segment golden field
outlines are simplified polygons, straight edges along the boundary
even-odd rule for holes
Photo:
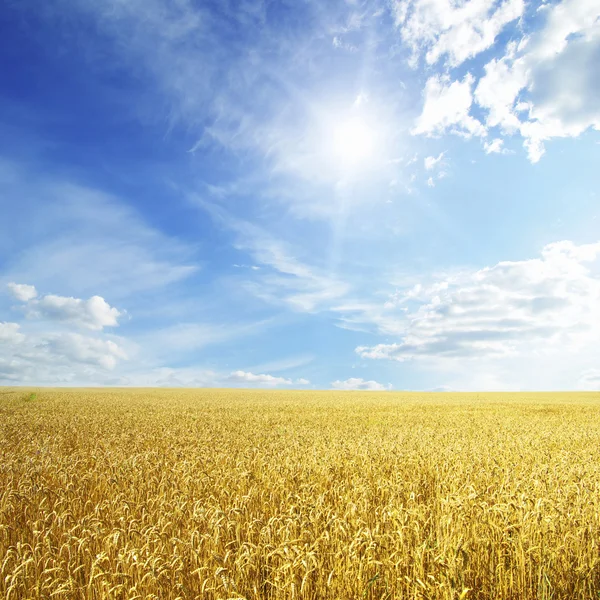
[[[600,591],[600,394],[447,394],[217,390],[29,390],[6,388],[0,391],[0,597],[10,599],[278,599],[598,599]]]

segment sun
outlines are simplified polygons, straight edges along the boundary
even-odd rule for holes
[[[333,131],[332,150],[335,157],[343,166],[350,167],[355,167],[366,161],[372,157],[376,149],[375,138],[375,133],[373,129],[365,120],[358,117],[352,117],[338,124]]]

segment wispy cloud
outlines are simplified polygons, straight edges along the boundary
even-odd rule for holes
[[[287,371],[308,365],[315,360],[315,355],[311,354],[301,354],[299,355],[291,356],[270,361],[256,365],[250,366],[243,370],[254,372],[259,371],[269,371],[274,372]]]
[[[0,283],[26,281],[44,290],[67,291],[75,296],[100,293],[118,299],[175,283],[191,276],[200,269],[195,248],[165,235],[147,224],[138,212],[119,199],[97,190],[32,173],[27,167],[21,167],[18,178],[0,185],[3,194],[20,197],[20,202],[12,206],[0,224],[0,236],[9,256]]]
[[[258,226],[233,216],[218,206],[196,198],[194,203],[210,214],[217,223],[235,234],[234,247],[248,253],[262,268],[254,273],[253,277],[246,279],[243,284],[246,289],[265,301],[276,304],[285,304],[294,311],[303,312],[315,312],[328,309],[334,302],[348,293],[350,286],[339,278],[322,267],[310,265],[296,258],[288,243],[276,238]]]

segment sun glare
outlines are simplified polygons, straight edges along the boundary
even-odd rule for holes
[[[365,161],[372,156],[375,150],[375,137],[373,129],[364,121],[358,118],[352,118],[338,125],[333,132],[333,151],[337,159],[341,161],[345,166],[356,166]]]

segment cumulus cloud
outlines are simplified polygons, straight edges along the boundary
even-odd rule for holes
[[[11,294],[19,301],[26,302],[36,297],[37,296],[37,292],[35,287],[31,285],[25,284],[19,284],[13,282],[6,284]]]
[[[274,376],[269,374],[257,374],[240,370],[238,370],[233,372],[225,378],[225,383],[244,384],[254,386],[261,386],[274,387],[282,385],[288,386],[293,385],[309,385],[310,381],[303,378],[292,380],[287,378]]]
[[[424,107],[411,133],[415,135],[421,134],[429,136],[438,135],[448,131],[469,138],[473,136],[485,136],[487,132],[485,127],[474,117],[469,113],[473,103],[472,88],[475,80],[472,74],[467,73],[462,81],[451,81],[447,75],[434,75],[427,80],[424,92]]]
[[[278,377],[267,374],[256,374],[239,370],[231,373],[227,379],[227,381],[231,383],[256,385],[261,386],[261,385],[268,386],[289,385],[293,384],[292,380],[281,377]]]
[[[428,79],[424,92],[424,108],[413,129],[412,134],[437,135],[449,132],[466,136],[484,136],[494,127],[503,136],[517,134],[521,136],[531,162],[539,162],[545,151],[545,142],[554,138],[576,137],[589,129],[600,130],[600,21],[600,4],[587,0],[564,0],[544,10],[545,21],[536,31],[506,45],[501,55],[491,59],[485,66],[483,75],[478,81],[469,73],[461,80],[451,80],[448,75],[434,75]],[[427,62],[433,64],[446,54],[449,66],[455,66],[484,49],[489,48],[504,25],[523,14],[522,0],[508,1],[497,7],[489,19],[485,16],[495,5],[493,1],[469,2],[454,6],[446,0],[403,0],[396,3],[396,10],[405,40],[416,55],[425,50]],[[497,137],[483,146],[486,153],[503,153],[501,138]],[[470,114],[474,105],[486,115],[484,125]],[[472,37],[474,23],[480,34]]]
[[[20,325],[16,323],[4,322],[0,322],[0,341],[5,343],[10,342],[19,342],[23,341],[24,337],[22,333],[20,333]]]
[[[600,333],[600,276],[598,272],[600,251],[600,243],[580,245],[564,241],[544,246],[540,258],[521,261],[504,262],[473,272],[466,272],[436,281],[430,285],[418,285],[396,296],[387,303],[387,310],[377,316],[379,328],[384,333],[397,332],[398,342],[356,347],[356,353],[365,358],[405,361],[410,359],[533,355],[579,348],[582,344],[591,343]]]
[[[101,296],[93,296],[87,300],[53,295],[47,295],[41,298],[29,301],[25,312],[29,318],[33,318],[58,321],[68,323],[83,328],[94,330],[101,330],[105,327],[111,327],[118,326],[118,318],[123,314],[109,304]]]
[[[392,5],[403,42],[412,50],[411,65],[416,66],[420,55],[425,54],[426,63],[432,65],[443,59],[450,67],[455,67],[491,47],[504,27],[521,16],[524,10],[524,0],[506,0],[498,5],[497,0],[482,0],[467,2],[454,2],[450,0],[395,0]]]
[[[97,365],[106,369],[110,370],[114,369],[117,364],[118,360],[126,360],[128,356],[124,349],[112,340],[107,340],[84,336],[76,333],[65,333],[67,334],[49,335],[46,341],[49,351],[58,356],[61,356],[75,362]]]
[[[503,154],[508,152],[503,146],[504,143],[502,139],[496,138],[489,142],[484,142],[484,150],[486,154],[499,153]]]
[[[119,362],[129,358],[122,339],[100,333],[104,327],[118,325],[117,319],[122,314],[99,296],[94,296],[87,300],[51,295],[39,296],[33,285],[10,283],[8,287],[13,296],[25,304],[23,308],[26,318],[43,321],[30,327],[24,322],[24,328],[18,323],[0,323],[0,381],[17,382],[23,384],[67,384],[92,382],[105,384],[107,372],[113,371]],[[94,336],[68,331],[69,326],[99,332]],[[51,325],[59,321],[65,327],[57,328]]]
[[[118,319],[123,313],[111,306],[100,296],[95,295],[86,300],[49,294],[39,298],[34,286],[23,284],[9,283],[8,286],[12,294],[18,299],[26,303],[25,312],[29,318],[64,322],[80,327],[93,330],[101,330],[105,327],[118,326]]]
[[[118,363],[129,358],[121,339],[105,339],[66,332],[38,332],[22,333],[17,323],[0,323],[0,382],[42,385],[64,384],[105,383],[109,372],[115,369]]]
[[[385,385],[373,380],[365,380],[361,378],[350,378],[344,381],[338,380],[334,381],[331,385],[333,389],[340,390],[353,390],[376,391],[384,391],[391,390],[392,388],[391,384]]]
[[[93,296],[87,300],[53,295],[46,295],[38,300],[30,301],[27,306],[26,314],[30,318],[58,321],[93,330],[101,330],[106,326],[118,326],[118,317],[122,314],[116,308],[112,307],[100,296]]]

